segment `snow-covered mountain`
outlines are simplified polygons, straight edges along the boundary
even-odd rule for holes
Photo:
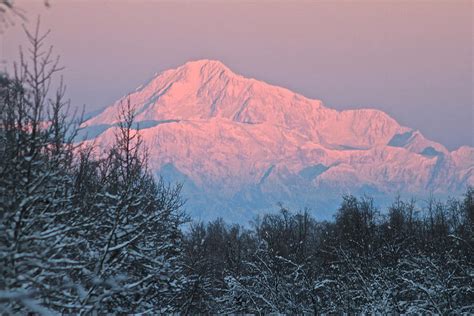
[[[450,153],[443,145],[426,139],[419,131],[402,126],[384,112],[372,109],[338,111],[325,107],[321,101],[309,99],[286,89],[235,74],[219,61],[198,60],[156,75],[152,80],[110,106],[84,123],[81,133],[89,142],[93,139],[100,146],[108,146],[113,138],[120,105],[129,98],[136,109],[141,133],[150,153],[150,163],[154,171],[169,180],[183,182],[188,211],[197,218],[208,219],[220,216],[230,220],[244,221],[251,219],[251,215],[261,210],[274,209],[277,202],[294,207],[308,207],[321,217],[326,217],[335,209],[342,193],[367,193],[382,200],[397,194],[406,194],[417,196],[457,194],[465,190],[467,185],[474,185],[474,148],[466,146]]]

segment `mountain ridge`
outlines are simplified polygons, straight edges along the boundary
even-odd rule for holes
[[[116,125],[119,106],[128,99],[135,105],[141,132],[149,150],[151,167],[158,174],[165,165],[171,166],[169,180],[183,178],[190,182],[185,192],[189,197],[191,212],[209,219],[229,212],[247,214],[250,208],[269,209],[278,201],[301,207],[317,208],[318,203],[335,208],[324,200],[343,193],[363,193],[367,191],[382,195],[390,195],[398,191],[421,195],[433,192],[441,194],[455,193],[474,183],[474,149],[466,146],[450,152],[443,145],[426,139],[421,132],[401,125],[394,119],[382,111],[373,109],[360,109],[339,111],[326,107],[322,101],[307,98],[290,90],[236,74],[221,62],[212,60],[190,61],[176,69],[166,70],[82,124],[83,133],[100,130],[86,141],[95,141],[101,146],[109,146]],[[195,205],[191,202],[193,198],[204,200]]]

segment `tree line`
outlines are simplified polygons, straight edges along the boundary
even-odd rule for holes
[[[468,188],[464,197],[443,202],[431,200],[420,207],[415,202],[398,199],[382,214],[369,197],[344,196],[333,222],[319,222],[306,211],[292,212],[282,207],[278,213],[264,215],[255,219],[250,227],[227,224],[221,219],[208,223],[190,222],[184,211],[180,185],[171,185],[154,176],[148,167],[146,150],[134,121],[133,105],[129,102],[121,106],[113,145],[106,149],[74,142],[81,120],[71,118],[63,84],[53,90],[54,78],[61,69],[50,48],[45,47],[45,36],[37,30],[27,35],[30,45],[10,76],[2,75],[0,82],[0,314],[51,313],[81,314],[102,313],[253,313],[257,314],[278,313],[298,314],[309,313],[358,312],[429,313],[450,314],[473,313],[473,251],[474,189]]]
[[[421,209],[412,201],[396,200],[383,215],[374,207],[372,199],[364,197],[345,196],[332,222],[318,222],[306,211],[294,213],[282,207],[278,214],[267,214],[254,222],[250,230],[237,225],[228,225],[222,219],[206,224],[194,224],[184,238],[185,257],[190,277],[194,285],[188,304],[193,312],[206,313],[243,313],[262,314],[275,313],[296,314],[347,313],[407,313],[468,314],[474,312],[473,271],[473,248],[474,190],[470,187],[462,199],[451,199],[445,203],[430,201]]]

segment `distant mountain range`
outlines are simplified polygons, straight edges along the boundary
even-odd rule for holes
[[[369,194],[382,203],[393,199],[394,195],[425,197],[433,193],[441,196],[461,194],[468,185],[474,185],[474,148],[465,146],[450,152],[443,145],[427,139],[418,131],[401,125],[385,113],[374,109],[363,109],[339,111],[325,107],[321,101],[310,99],[286,89],[235,74],[220,61],[198,60],[156,75],[151,81],[90,118],[83,124],[80,137],[89,141],[93,140],[100,146],[108,146],[113,139],[120,104],[129,98],[137,111],[137,122],[149,151],[152,170],[170,181],[184,182],[184,196],[188,199],[187,210],[194,218],[205,220],[221,217],[230,221],[246,222],[262,211],[274,210],[277,202],[300,209],[308,206],[318,218],[328,218],[337,207],[342,193]]]

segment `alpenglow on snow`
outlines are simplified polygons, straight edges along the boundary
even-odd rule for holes
[[[474,185],[474,148],[465,146],[450,152],[443,145],[426,139],[419,131],[401,125],[382,111],[371,109],[337,111],[324,106],[321,101],[310,99],[286,89],[235,74],[220,61],[199,60],[186,63],[180,67],[160,73],[149,82],[116,102],[85,122],[79,138],[87,142],[93,141],[100,147],[110,145],[117,125],[118,112],[121,105],[129,99],[136,110],[136,120],[149,153],[151,166],[154,172],[169,181],[178,181],[184,184],[184,195],[188,200],[187,209],[194,218],[205,220],[220,217],[233,221],[248,221],[257,213],[274,209],[278,202],[297,208],[309,207],[318,218],[328,218],[336,208],[342,194],[369,194],[381,201],[387,201],[397,194],[420,197],[436,194],[442,195],[462,193],[468,185]]]

